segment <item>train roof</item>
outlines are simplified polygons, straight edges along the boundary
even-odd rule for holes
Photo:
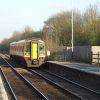
[[[42,41],[42,40],[38,38],[30,38],[22,40],[12,42],[12,43],[9,44],[13,45],[11,44],[23,43],[26,41],[31,40],[38,41],[38,39],[41,43]]]
[[[26,41],[24,40],[18,40],[20,41],[15,41],[9,44],[11,44],[22,43]]]

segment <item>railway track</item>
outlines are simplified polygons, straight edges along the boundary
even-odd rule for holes
[[[53,85],[57,88],[59,89],[71,97],[71,99],[74,98],[74,100],[76,99],[83,100],[85,100],[83,98],[78,95],[77,95],[74,93],[70,91],[69,90],[62,87],[58,84],[55,83],[57,82],[53,82],[53,81],[48,79],[43,76],[32,70],[26,69],[33,74],[33,76],[34,74],[36,78],[37,76],[42,78],[43,80],[44,78],[44,82],[46,80],[48,82]],[[7,55],[5,56],[8,58],[9,58]],[[29,78],[28,76],[28,80],[31,80]],[[19,70],[21,70],[20,68]],[[63,97],[63,99],[64,99],[64,98]],[[68,100],[69,100],[69,99],[68,98]]]
[[[100,99],[100,93],[88,88],[81,85],[76,82],[72,81],[68,79],[62,78],[64,77],[59,76],[56,74],[52,73],[49,71],[43,69],[37,70],[27,69],[28,72],[30,72],[34,75],[33,76],[35,75],[35,78],[38,79],[37,77],[39,77],[41,78],[37,81],[41,80],[40,81],[47,84],[47,82],[53,85],[55,85],[53,86],[59,89],[65,93],[66,93],[72,97],[71,99],[74,98],[74,99],[75,100],[76,97],[76,99],[85,100],[96,100]],[[32,80],[28,77],[27,78],[28,80]],[[26,70],[26,69],[22,69],[24,70]],[[17,69],[20,70],[21,70],[21,69]],[[43,80],[44,78],[44,82]],[[35,85],[36,87],[36,84]],[[43,87],[43,84],[42,85]]]
[[[9,99],[12,100],[17,100],[16,96],[10,84],[9,83],[8,78],[7,80],[6,76],[3,71],[0,65],[0,71],[3,78],[3,83],[7,85],[5,86],[9,87],[6,89],[8,96]],[[7,91],[7,89],[8,89],[8,90]]]
[[[32,73],[31,75],[29,71],[30,70],[19,68],[12,68],[14,67],[10,64],[9,63],[8,61],[4,59],[5,61],[10,67],[14,72],[14,73],[18,74],[19,77],[21,74],[21,78],[22,80],[22,76],[25,80],[29,81],[27,82],[30,83],[33,87],[34,85],[35,89],[37,89],[40,93],[41,91],[41,94],[45,96],[45,100],[46,99],[56,100],[54,99],[58,100],[62,100],[60,99],[67,100],[81,100],[83,99],[75,95],[68,91],[63,90],[65,89],[59,88],[59,86],[55,86],[55,85],[42,77],[38,76],[37,75]]]
[[[76,83],[69,80],[67,80],[61,77],[46,71],[42,70],[30,70],[31,72],[36,74],[48,80],[53,82],[55,85],[59,86],[64,89],[66,90],[64,91],[68,91],[80,98],[84,100],[96,100],[100,99],[100,94],[99,93],[92,90],[84,87]]]
[[[5,76],[6,80],[5,81],[8,85],[9,83],[9,88],[10,86],[9,90],[11,94],[7,94],[9,95],[10,98],[11,96],[11,100],[23,100],[21,99],[26,100],[30,100],[28,99],[32,100],[34,99],[38,100],[42,100],[40,99],[44,100],[48,100],[49,99],[45,96],[38,90],[26,79],[19,73],[14,69],[12,65],[8,63],[5,59],[1,58],[8,64],[9,67],[4,67],[0,68],[2,72],[0,72],[4,75],[2,76]]]
[[[58,75],[46,70],[42,69],[41,70],[47,73],[57,77],[67,82],[69,82],[83,88],[86,90],[93,92],[95,94],[96,94],[100,95],[100,93],[96,91],[82,85],[77,82],[70,80]]]

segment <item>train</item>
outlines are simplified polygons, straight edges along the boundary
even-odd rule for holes
[[[46,48],[46,45],[44,41],[40,39],[36,38],[32,38],[30,39],[26,39],[17,41],[10,43],[10,58],[16,60],[22,65],[28,67],[39,67],[47,61],[48,56],[50,56],[50,50],[49,52]]]

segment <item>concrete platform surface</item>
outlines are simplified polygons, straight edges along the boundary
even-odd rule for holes
[[[1,77],[1,74],[0,77],[0,100],[8,100],[8,97],[3,84]]]
[[[71,62],[65,62],[51,61],[47,61],[49,62],[57,64],[64,65],[66,67],[68,67],[80,70],[87,72],[88,72],[100,75],[100,67],[95,65],[83,63]]]

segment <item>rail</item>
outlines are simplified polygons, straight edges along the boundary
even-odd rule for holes
[[[2,72],[2,68],[0,66],[0,71],[3,77],[3,78],[7,84],[7,85],[9,89],[9,91],[11,95],[12,100],[17,100],[17,98],[12,88],[9,83],[9,82],[6,77],[3,71]]]
[[[68,94],[69,94],[75,98],[79,100],[85,100],[85,99],[78,95],[77,95],[70,91],[64,88],[58,84],[45,77],[39,73],[34,70],[29,69],[28,71],[29,71],[33,74],[35,74],[39,76],[47,81],[52,84],[56,87],[60,89],[64,92]]]
[[[32,90],[36,90],[35,91],[41,98],[41,100],[48,100],[48,98],[44,95],[37,89],[24,77],[14,69],[12,65],[0,55],[1,57],[10,67],[16,74],[18,76],[24,81],[27,86],[29,86]]]

